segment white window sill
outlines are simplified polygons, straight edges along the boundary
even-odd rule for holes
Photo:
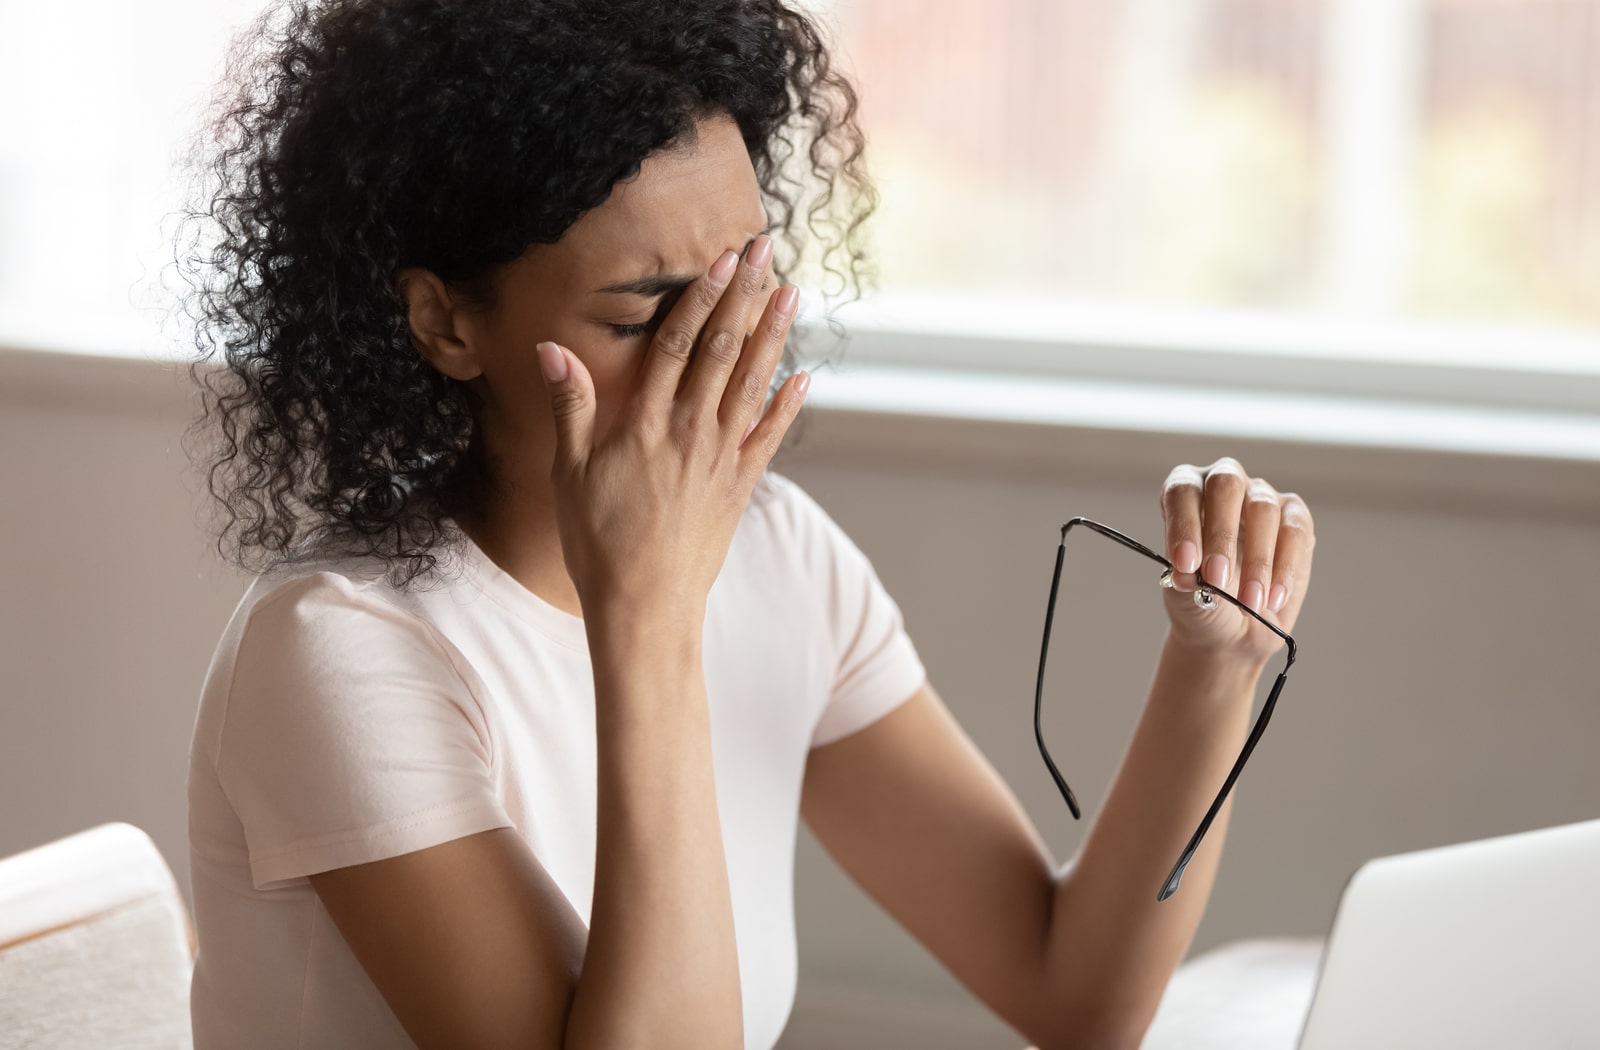
[[[1504,369],[1503,381],[1485,388],[1481,372],[1439,370],[1502,397],[1503,405],[1446,399],[1441,381],[1431,397],[1411,398],[1302,393],[1219,383],[1155,381],[1148,378],[1158,362],[1167,373],[1172,347],[1126,346],[1117,355],[1135,378],[1067,375],[1061,361],[1031,374],[916,367],[906,361],[945,358],[957,342],[968,360],[991,361],[1024,340],[982,342],[950,334],[863,328],[855,329],[839,366],[820,365],[807,403],[818,421],[786,455],[836,457],[846,463],[877,459],[907,470],[966,469],[989,473],[1044,470],[1111,483],[1157,483],[1170,465],[1236,454],[1254,471],[1299,489],[1332,488],[1435,509],[1491,503],[1568,517],[1600,515],[1600,397],[1589,400],[1582,360],[1574,372]],[[192,412],[193,403],[175,345],[137,328],[87,319],[66,330],[32,331],[0,324],[0,400],[23,407],[55,406],[114,412]],[[1237,368],[1239,355],[1201,350],[1193,356],[1197,367]],[[1064,358],[1105,366],[1108,355],[1079,347]],[[1555,381],[1557,405],[1542,409],[1526,405]],[[1273,368],[1293,368],[1291,355],[1268,361]],[[1600,382],[1600,357],[1592,375]]]
[[[1371,449],[1412,450],[1487,456],[1509,456],[1600,463],[1600,405],[1594,414],[1544,412],[1422,402],[1324,397],[1276,392],[909,368],[845,363],[839,370],[821,369],[808,396],[808,404],[829,411],[1224,438]]]
[[[1592,521],[1600,516],[1600,414],[1553,413],[1408,402],[1316,397],[1255,391],[846,365],[837,371],[820,368],[807,401],[817,420],[783,456],[915,474],[960,472],[979,477],[1059,478],[1062,483],[1148,488],[1153,494],[1172,465],[1184,462],[1203,464],[1229,454],[1282,488],[1359,504],[1449,513],[1459,511]]]
[[[1252,470],[1286,486],[1433,510],[1468,508],[1591,519],[1600,513],[1600,339],[1589,333],[1309,319],[1236,312],[1080,307],[904,295],[846,308],[850,337],[836,368],[820,364],[808,402],[827,422],[805,431],[813,452],[837,458],[887,456],[903,471],[929,463],[987,474],[1043,471],[1102,484],[1157,484],[1173,464],[1236,455]]]

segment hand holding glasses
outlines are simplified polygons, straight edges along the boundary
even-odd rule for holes
[[[1296,645],[1292,637],[1222,588],[1222,583],[1206,580],[1197,565],[1194,601],[1200,608],[1215,609],[1219,598],[1234,606],[1243,614],[1254,619],[1286,644],[1287,659],[1238,757],[1215,799],[1158,892],[1158,901],[1165,901],[1176,893],[1183,874],[1238,778],[1244,766],[1266,728],[1296,655]],[[1080,525],[1162,565],[1159,581],[1164,588],[1173,588],[1175,568],[1168,559],[1150,548],[1114,529],[1083,517],[1076,517],[1062,526],[1047,607],[1034,704],[1034,727],[1039,749],[1050,773],[1074,817],[1081,818],[1080,806],[1049,752],[1042,733],[1041,714],[1045,667],[1068,534]]]

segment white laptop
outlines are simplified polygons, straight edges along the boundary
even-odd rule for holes
[[[1299,1044],[1301,1050],[1383,1050],[1548,1048],[1554,1050],[1600,1047],[1600,820],[1377,859],[1360,868],[1345,889],[1322,961],[1321,972]]]

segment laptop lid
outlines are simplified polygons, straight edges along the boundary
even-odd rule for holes
[[[1600,1045],[1600,820],[1377,859],[1357,870],[1342,896],[1301,1040],[1301,1050],[1454,1048],[1573,1047]]]

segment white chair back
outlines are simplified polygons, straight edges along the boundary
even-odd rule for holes
[[[125,823],[106,824],[0,860],[0,1050],[23,1047],[56,1050],[149,1050],[192,1047],[187,993],[195,948],[192,926],[171,871],[145,832]]]

